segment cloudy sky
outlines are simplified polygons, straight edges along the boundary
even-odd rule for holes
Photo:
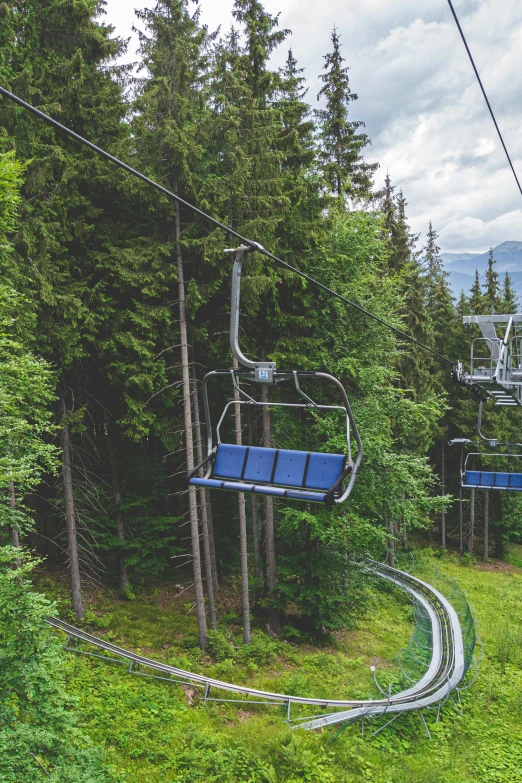
[[[365,157],[381,164],[377,182],[381,182],[388,170],[394,184],[403,190],[409,203],[408,214],[413,231],[425,233],[430,218],[439,235],[444,252],[483,251],[506,240],[522,240],[522,198],[509,168],[453,20],[446,0],[321,0],[264,0],[264,7],[273,14],[280,13],[280,27],[292,29],[292,34],[274,57],[274,66],[281,64],[290,45],[310,82],[309,101],[315,103],[323,56],[329,49],[332,26],[337,26],[350,72],[351,87],[360,97],[353,110],[353,118],[363,120],[372,143]],[[522,0],[453,0],[517,171],[522,175]],[[135,7],[153,6],[153,0],[107,0],[107,19],[122,37],[131,36]],[[200,0],[202,19],[212,29],[230,27],[233,0]],[[135,59],[136,39],[131,39],[127,60]]]

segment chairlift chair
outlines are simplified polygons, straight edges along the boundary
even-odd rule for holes
[[[514,444],[485,437],[481,429],[483,406],[482,399],[479,405],[479,413],[477,429],[480,440],[476,441],[463,438],[458,438],[450,441],[450,445],[461,445],[461,487],[465,489],[476,489],[510,491],[522,491],[522,455],[521,450],[522,444]],[[506,461],[508,469],[504,471],[493,470],[487,465],[493,461]],[[515,466],[515,470],[510,469],[510,466]],[[499,452],[498,448],[506,450]]]
[[[284,371],[278,370],[274,362],[255,362],[248,359],[239,348],[240,281],[244,257],[252,248],[241,246],[227,252],[235,255],[232,278],[230,342],[232,353],[242,367],[237,370],[214,370],[205,375],[202,385],[205,418],[207,429],[207,457],[188,474],[189,484],[206,488],[258,494],[308,502],[336,505],[345,502],[352,490],[362,459],[362,444],[344,387],[338,379],[328,373],[292,370]],[[339,454],[247,446],[225,443],[221,439],[221,431],[228,409],[237,404],[255,407],[279,407],[317,411],[343,411],[346,424],[346,452]],[[220,376],[228,376],[240,398],[228,400],[215,429],[215,445],[210,413],[208,381]],[[257,400],[240,385],[242,381],[265,384],[291,383],[299,396],[300,402],[265,402]],[[301,386],[301,381],[320,379],[334,385],[341,398],[341,405],[318,404]],[[356,455],[352,458],[352,436],[356,446]]]

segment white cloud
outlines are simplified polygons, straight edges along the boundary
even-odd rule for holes
[[[469,250],[480,251],[505,240],[522,240],[521,199],[447,4],[442,0],[325,0],[264,0],[264,6],[272,14],[280,12],[280,26],[292,29],[293,34],[274,56],[274,65],[281,65],[286,56],[286,49],[291,46],[310,83],[309,101],[315,105],[324,53],[329,50],[331,29],[335,23],[339,31],[353,89],[360,96],[353,108],[353,117],[364,120],[372,144],[366,156],[382,164],[377,178],[381,183],[388,169],[394,185],[402,187],[409,203],[408,212],[413,231],[425,232],[430,218],[439,232],[444,250],[456,252]],[[517,170],[522,174],[522,98],[520,80],[522,69],[522,3],[518,0],[456,0],[456,9]],[[134,22],[132,6],[153,5],[153,1],[107,0],[108,19],[125,38]],[[202,19],[212,30],[221,25],[224,31],[230,26],[233,0],[200,0]],[[135,45],[131,45],[127,60],[133,60]]]

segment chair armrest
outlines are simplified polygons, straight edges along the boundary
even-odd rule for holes
[[[215,457],[215,451],[212,451],[202,462],[193,468],[187,475],[187,481],[194,477],[204,465],[206,465],[209,461]]]

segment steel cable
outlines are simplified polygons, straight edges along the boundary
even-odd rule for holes
[[[389,329],[403,339],[420,347],[453,367],[457,363],[440,353],[356,303],[312,277],[279,258],[253,240],[244,237],[233,229],[148,177],[138,170],[125,163],[105,150],[86,139],[74,131],[25,101],[11,92],[0,86],[0,94],[19,105],[89,148],[147,184],[191,210],[249,247],[261,253],[276,263],[299,276],[307,281]]]
[[[463,42],[479,84],[490,114],[496,129],[514,177],[519,190],[522,196],[522,188],[504,140],[484,87],[473,57],[452,2],[452,0],[448,0],[448,3]]]

